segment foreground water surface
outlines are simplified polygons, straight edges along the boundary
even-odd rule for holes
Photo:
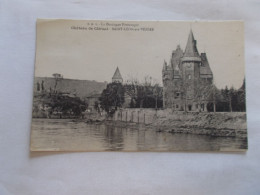
[[[215,137],[203,135],[185,134],[173,134],[165,132],[158,132],[141,127],[138,129],[116,127],[112,125],[96,124],[88,124],[84,122],[62,119],[32,119],[31,148],[36,151],[117,151],[239,151],[247,148],[247,138],[221,137]]]

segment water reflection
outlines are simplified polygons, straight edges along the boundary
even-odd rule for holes
[[[56,119],[33,119],[32,124],[32,147],[37,150],[51,150],[53,147],[55,150],[78,151],[154,151],[179,151],[177,150],[186,151],[218,151],[223,150],[227,151],[233,150],[246,149],[247,145],[247,139],[228,137],[214,137],[202,135],[182,134],[173,134],[165,132],[159,133],[148,129],[142,128],[136,129],[115,127],[112,125],[103,125],[87,124],[83,122],[77,122],[68,120]]]
[[[122,128],[113,128],[113,126],[104,126],[101,129],[102,126],[99,125],[99,127],[101,130],[101,135],[104,135],[103,139],[102,139],[104,143],[103,145],[104,149],[114,151],[118,150],[122,150],[124,147],[124,138],[122,130]]]

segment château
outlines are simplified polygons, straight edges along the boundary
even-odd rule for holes
[[[194,37],[191,29],[185,50],[184,52],[178,44],[177,48],[172,53],[170,61],[168,64],[164,61],[162,73],[163,87],[163,104],[164,108],[170,108],[176,111],[207,111],[207,105],[210,101],[208,97],[207,92],[213,83],[213,74],[210,67],[207,57],[206,53],[199,53],[197,47],[197,43]]]

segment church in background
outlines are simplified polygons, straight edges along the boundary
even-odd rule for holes
[[[123,79],[120,72],[118,67],[117,67],[115,72],[112,78],[112,84],[114,82],[123,83]]]

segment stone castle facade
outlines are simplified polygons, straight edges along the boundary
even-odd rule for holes
[[[208,94],[210,88],[213,84],[213,75],[207,58],[206,53],[199,54],[194,37],[192,30],[190,32],[185,50],[184,52],[178,44],[177,48],[173,52],[169,63],[168,64],[164,61],[162,73],[163,85],[163,100],[164,108],[170,108],[176,111],[207,111],[207,105],[210,101]]]

